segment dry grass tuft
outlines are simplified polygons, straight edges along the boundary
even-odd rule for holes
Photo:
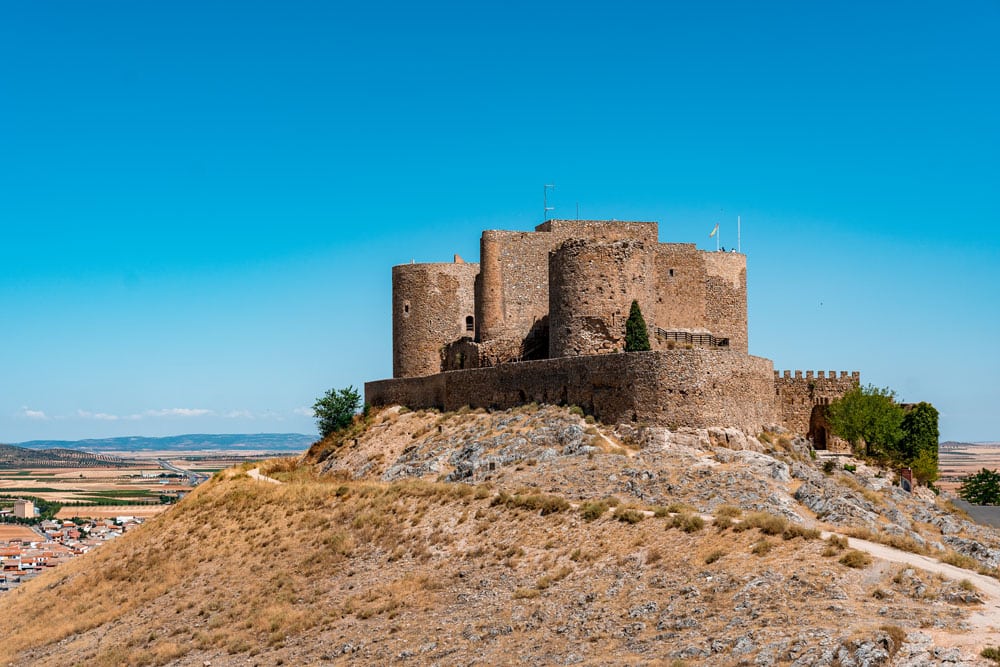
[[[564,511],[570,509],[570,504],[566,499],[559,496],[537,493],[511,495],[506,492],[501,492],[491,501],[491,506],[503,505],[533,511],[538,511],[543,516]]]
[[[719,560],[726,555],[726,551],[722,549],[715,549],[706,555],[704,560],[705,564],[711,564]]]
[[[599,518],[609,509],[609,505],[605,502],[599,501],[591,501],[580,504],[579,511],[582,517],[587,521],[593,521]]]
[[[623,506],[619,506],[613,514],[614,518],[626,523],[633,524],[641,522],[645,517],[645,513],[639,509]]]
[[[726,504],[728,505],[721,505],[714,510],[714,517],[718,518],[722,517],[737,518],[742,515],[742,510],[736,506]]]
[[[692,533],[700,531],[704,528],[705,523],[700,515],[689,512],[685,512],[674,515],[671,519],[668,528],[677,528],[687,533]]]
[[[851,549],[844,553],[844,555],[837,561],[848,567],[859,569],[867,568],[872,562],[870,555],[862,551]]]
[[[781,535],[786,529],[788,525],[787,520],[782,517],[764,512],[754,512],[746,516],[741,523],[737,524],[734,528],[738,532],[754,528],[758,529],[765,535]]]

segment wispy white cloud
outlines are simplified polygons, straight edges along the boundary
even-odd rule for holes
[[[94,412],[83,410],[77,410],[76,415],[77,417],[85,419],[91,419],[101,421],[128,421],[140,419],[141,415],[119,415],[102,412]]]
[[[80,409],[76,411],[75,416],[79,418],[103,421],[135,421],[147,418],[170,417],[193,417],[210,416],[215,414],[213,410],[198,408],[168,408],[166,409],[152,409],[137,413],[122,415],[104,412],[94,412]]]
[[[216,413],[212,410],[199,408],[167,408],[169,409],[150,410],[146,410],[143,414],[150,417],[167,417],[171,416],[184,417],[191,417],[210,416]]]
[[[25,406],[23,406],[19,414],[21,417],[34,420],[47,420],[51,418],[42,410],[35,410]]]
[[[156,409],[148,409],[138,413],[120,414],[79,409],[69,415],[59,416],[50,416],[41,410],[36,410],[25,406],[16,414],[20,418],[38,420],[83,419],[99,421],[137,421],[146,419],[216,417],[227,419],[265,420],[284,421],[288,415],[268,409],[259,413],[246,409],[237,409],[222,411],[204,408],[186,408],[180,407]],[[312,408],[300,407],[292,410],[293,415],[314,417]]]

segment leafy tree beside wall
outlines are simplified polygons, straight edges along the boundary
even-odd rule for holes
[[[938,425],[939,412],[930,404],[922,401],[911,408],[904,416],[901,427],[903,434],[899,448],[902,459],[908,462],[918,480],[923,483],[936,481],[938,475],[938,445],[940,437]]]
[[[328,390],[325,395],[316,401],[313,408],[320,434],[324,438],[332,433],[342,430],[350,425],[355,415],[361,406],[361,395],[352,385],[339,390],[333,389]]]
[[[633,299],[630,309],[630,313],[625,326],[625,352],[645,351],[649,351],[651,348],[648,335],[648,330],[638,302]]]
[[[895,401],[895,395],[892,390],[869,385],[865,387],[856,387],[846,393],[839,399],[831,403],[828,409],[828,419],[835,434],[851,443],[856,452],[864,453],[877,458],[890,458],[902,436],[902,426],[904,411]]]
[[[930,403],[922,402],[907,410],[897,403],[892,389],[869,386],[854,388],[829,406],[827,414],[833,432],[851,443],[856,453],[865,454],[885,465],[910,466],[919,482],[926,484],[938,478],[938,412]]]

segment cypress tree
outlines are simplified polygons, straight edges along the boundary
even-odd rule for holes
[[[646,324],[637,301],[633,299],[630,309],[630,313],[625,325],[625,352],[643,351],[647,351],[651,349]]]

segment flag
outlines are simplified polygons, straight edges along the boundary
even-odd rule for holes
[[[715,236],[719,230],[719,223],[716,223],[715,227],[714,227],[709,236],[709,238],[711,238]]]

